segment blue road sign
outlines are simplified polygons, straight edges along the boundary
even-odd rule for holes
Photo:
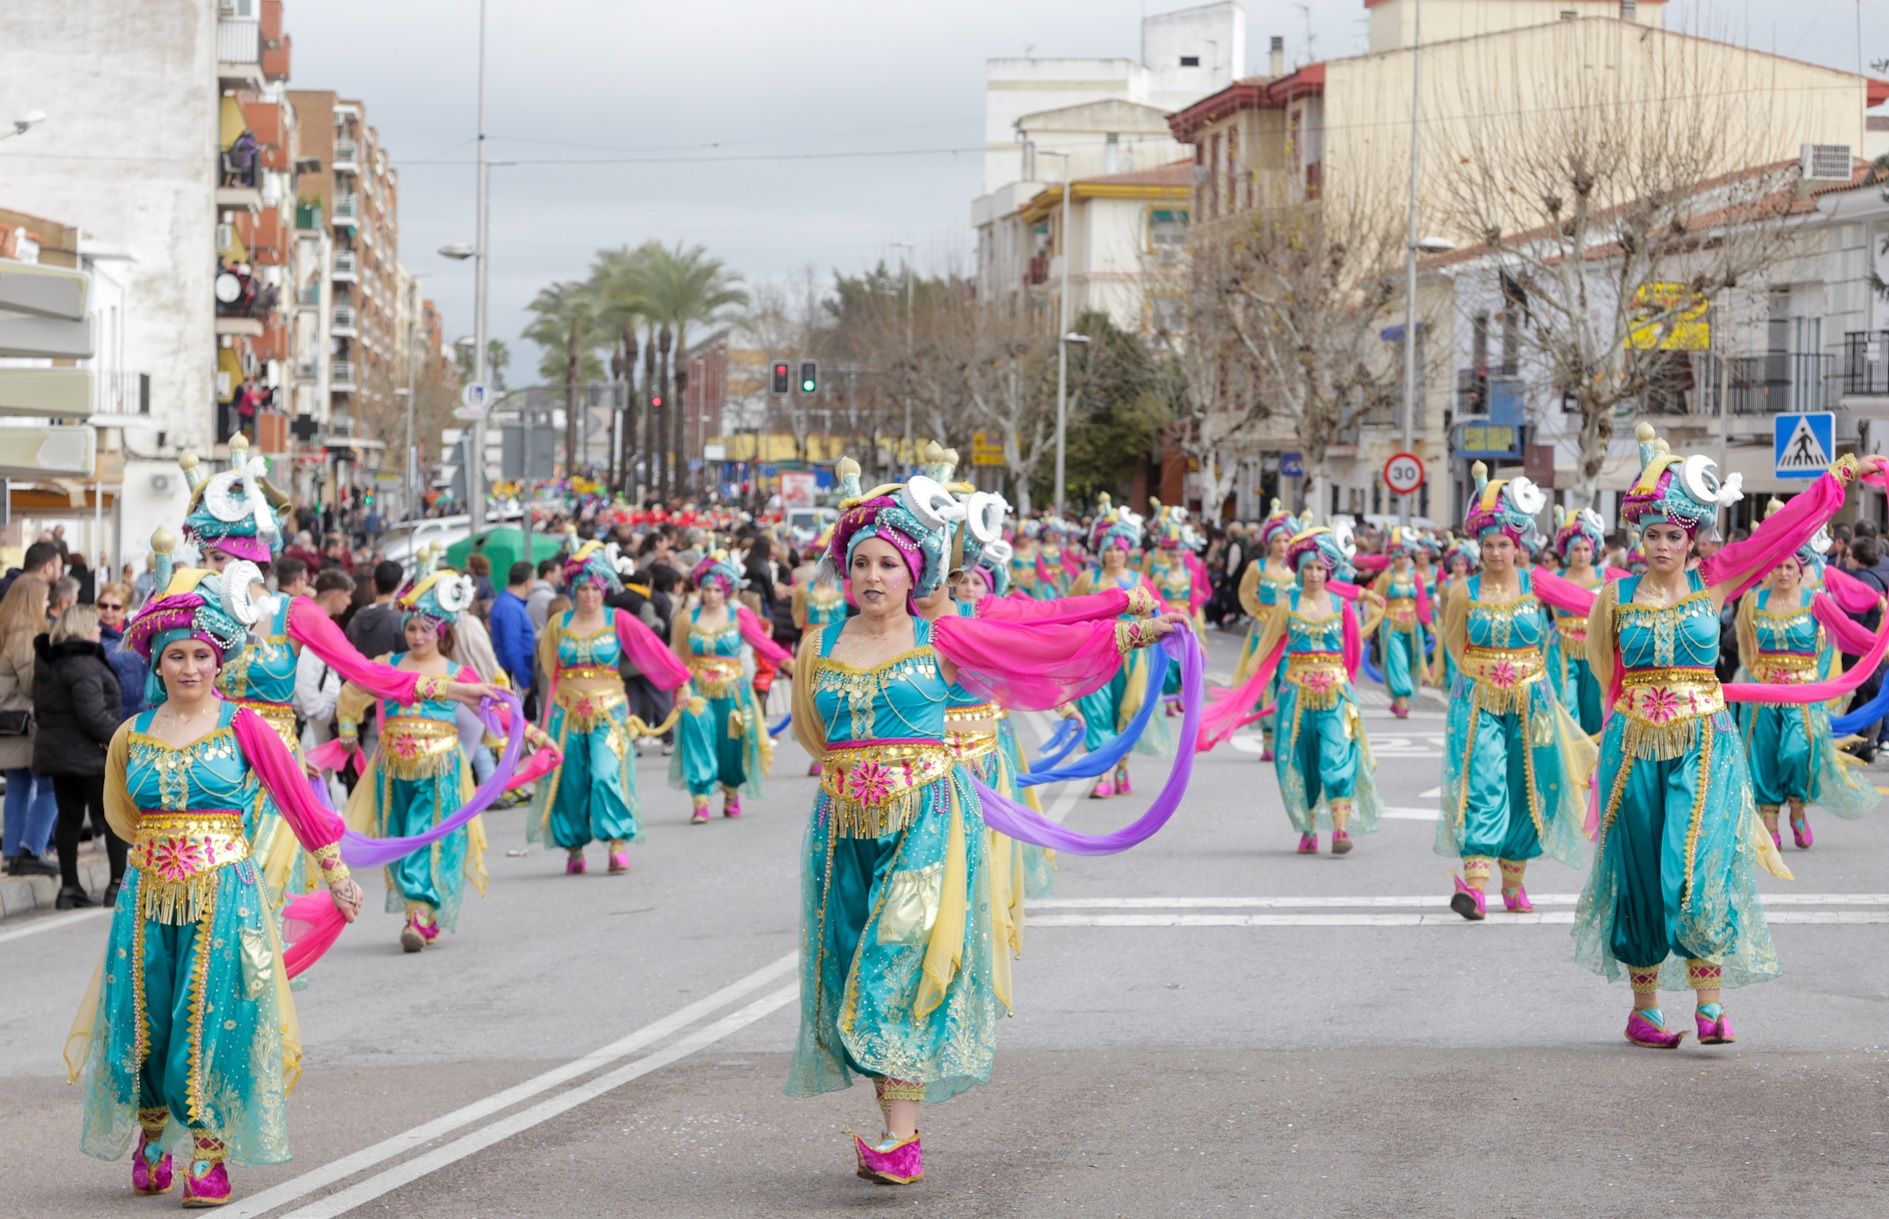
[[[1282,452],[1280,456],[1280,472],[1283,477],[1298,478],[1304,477],[1303,452]]]
[[[1834,412],[1816,412],[1780,414],[1774,417],[1774,473],[1778,478],[1811,479],[1824,472],[1835,457],[1834,434]]]

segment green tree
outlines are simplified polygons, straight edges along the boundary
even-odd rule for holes
[[[603,379],[603,366],[598,352],[605,342],[598,302],[586,284],[576,281],[560,281],[540,290],[528,307],[534,318],[523,334],[541,348],[539,375],[544,383],[564,386],[566,407],[565,448],[567,474],[577,469],[578,386]]]
[[[1146,467],[1162,430],[1172,419],[1173,370],[1138,336],[1116,326],[1104,311],[1086,311],[1075,320],[1074,331],[1089,337],[1090,343],[1071,346],[1069,361],[1069,418],[1081,418],[1081,426],[1067,429],[1066,454],[1067,501],[1072,512],[1085,508],[1104,490],[1123,503],[1138,472]],[[1035,490],[1045,502],[1053,492],[1053,467],[1038,473]]]
[[[671,367],[682,370],[687,368],[687,341],[690,328],[715,324],[749,303],[749,294],[742,285],[742,277],[698,245],[686,248],[679,242],[672,248],[646,243],[642,285],[648,318],[657,324],[656,347],[658,358],[656,389],[670,405],[666,409],[667,434],[664,491],[671,499],[680,493],[686,460],[680,405],[671,392]],[[678,378],[686,383],[686,372],[678,372]]]

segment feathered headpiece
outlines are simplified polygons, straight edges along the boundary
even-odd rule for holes
[[[145,691],[147,702],[161,702],[168,696],[158,676],[155,660],[169,644],[183,638],[199,639],[214,650],[219,664],[243,646],[250,626],[261,616],[269,599],[260,570],[248,560],[233,560],[219,573],[201,569],[174,567],[172,555],[177,539],[168,529],[160,529],[152,536],[157,592],[126,624],[123,644],[150,662]]]
[[[1141,548],[1143,537],[1143,518],[1127,508],[1114,507],[1107,493],[1099,494],[1096,516],[1090,528],[1089,542],[1091,552],[1099,556],[1106,549],[1112,546],[1131,551]]]
[[[415,577],[397,593],[394,604],[403,614],[403,625],[417,616],[431,624],[436,630],[455,623],[459,615],[471,607],[476,596],[476,587],[471,577],[447,568],[436,566],[437,552],[431,547],[423,547],[417,556]]]
[[[1820,581],[1822,571],[1827,562],[1826,555],[1834,543],[1827,525],[1820,527],[1810,540],[1797,550],[1795,555],[1809,580]],[[1774,496],[1768,500],[1765,510],[1765,519],[1784,508],[1784,502]]]
[[[746,581],[740,568],[733,563],[725,550],[717,550],[704,556],[692,569],[690,575],[691,583],[699,589],[712,582],[721,585],[725,596],[732,597],[745,586]]]
[[[608,595],[622,591],[624,567],[627,563],[633,572],[633,561],[620,554],[616,544],[591,540],[578,544],[574,529],[568,531],[571,553],[561,567],[564,584],[574,593],[582,583],[596,583]]]
[[[184,536],[205,550],[213,547],[261,566],[269,564],[282,539],[276,511],[288,507],[289,497],[266,481],[267,462],[261,457],[250,458],[246,439],[239,432],[229,443],[229,468],[211,476],[193,452],[184,452],[179,462],[191,495],[184,526]]]
[[[1421,545],[1420,535],[1412,528],[1400,525],[1392,525],[1385,534],[1384,543],[1384,554],[1389,558],[1406,557],[1414,557]]]
[[[927,597],[938,589],[946,575],[951,525],[963,518],[964,505],[938,481],[921,473],[903,484],[885,484],[862,496],[843,502],[830,544],[820,563],[823,574],[838,581],[849,568],[853,549],[864,539],[875,536],[893,546],[902,556],[914,580],[913,598]]]
[[[1522,550],[1540,543],[1535,517],[1547,503],[1546,494],[1525,477],[1490,482],[1486,465],[1479,461],[1472,465],[1475,492],[1465,518],[1465,533],[1480,543],[1488,533],[1497,532],[1505,534]]]
[[[1296,576],[1307,562],[1317,562],[1327,569],[1329,578],[1348,579],[1353,574],[1352,563],[1356,550],[1352,527],[1341,522],[1338,526],[1305,526],[1290,538],[1286,562]]]
[[[1456,537],[1452,535],[1443,550],[1442,561],[1446,569],[1451,566],[1460,558],[1465,560],[1472,571],[1480,566],[1480,545],[1473,539]]]
[[[1283,509],[1280,500],[1275,497],[1271,501],[1269,514],[1260,522],[1258,529],[1258,542],[1261,547],[1268,547],[1275,536],[1282,535],[1288,539],[1299,532],[1300,526],[1297,517]]]
[[[1714,460],[1702,454],[1683,457],[1672,453],[1650,424],[1642,422],[1636,431],[1643,470],[1621,505],[1621,519],[1640,530],[1651,524],[1675,524],[1694,537],[1702,530],[1709,536],[1715,534],[1718,509],[1738,502],[1742,494],[1742,476],[1735,473],[1721,481]]]
[[[1162,504],[1159,500],[1151,498],[1150,505],[1155,513],[1152,523],[1152,530],[1156,547],[1165,550],[1174,550],[1194,545],[1194,534],[1188,522],[1186,508]]]
[[[1603,520],[1591,507],[1570,512],[1557,504],[1555,517],[1557,528],[1553,543],[1554,553],[1565,563],[1568,557],[1568,549],[1574,542],[1584,540],[1589,543],[1594,562],[1598,562],[1605,549],[1605,532]]]
[[[1010,586],[1010,564],[1014,551],[1011,543],[1003,538],[1005,521],[1011,507],[1000,495],[974,490],[963,498],[965,523],[960,535],[961,561],[959,565],[963,570],[981,572],[994,595],[1003,596]]]

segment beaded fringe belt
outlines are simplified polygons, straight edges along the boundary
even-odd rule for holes
[[[1340,703],[1348,677],[1341,654],[1320,652],[1296,652],[1288,654],[1282,680],[1299,690],[1299,707],[1309,710],[1330,710]]]
[[[833,818],[833,835],[846,838],[877,838],[909,828],[921,808],[928,786],[948,775],[954,763],[951,750],[939,741],[913,741],[889,742],[830,742],[823,763],[820,785],[827,798],[826,814]]]
[[[1613,709],[1627,718],[1622,747],[1630,756],[1643,760],[1671,760],[1683,756],[1696,742],[1700,721],[1723,711],[1726,706],[1721,685],[1714,669],[1701,667],[1665,667],[1627,670],[1621,675],[1622,691]]]
[[[1545,676],[1545,661],[1540,648],[1503,649],[1470,646],[1465,649],[1460,671],[1475,684],[1471,697],[1477,709],[1497,714],[1524,714],[1528,709],[1531,687]]]
[[[723,698],[735,696],[740,685],[742,673],[741,663],[738,659],[714,657],[692,657],[689,661],[693,691],[698,696],[706,698]]]
[[[997,723],[1007,715],[1004,709],[993,704],[980,704],[974,706],[950,708],[946,710],[946,745],[958,761],[971,761],[989,754],[996,748],[998,734]]]
[[[410,780],[434,777],[447,772],[461,749],[457,723],[409,716],[388,718],[383,725],[380,739],[379,760],[383,773],[397,779]]]
[[[1796,653],[1768,653],[1760,653],[1754,668],[1754,676],[1758,681],[1768,684],[1803,684],[1816,679],[1819,659],[1816,655]]]
[[[1394,626],[1407,631],[1416,627],[1418,623],[1416,601],[1408,598],[1392,598],[1387,601],[1385,619]]]
[[[210,905],[221,868],[250,857],[250,845],[244,833],[242,814],[236,810],[141,811],[137,833],[128,856],[128,865],[139,870],[139,916],[144,919],[170,925],[185,925],[196,922]]]
[[[614,709],[626,705],[629,700],[621,686],[614,688],[578,690],[560,686],[556,696],[557,704],[565,710],[565,723],[571,731],[587,732],[609,718]],[[571,675],[568,669],[562,676],[567,678]]]
[[[1582,649],[1582,653],[1573,659],[1585,659],[1585,650],[1588,633],[1588,618],[1568,616],[1557,618],[1555,622],[1556,629],[1563,641],[1572,647]]]

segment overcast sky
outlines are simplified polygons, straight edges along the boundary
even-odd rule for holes
[[[890,242],[914,241],[922,271],[969,265],[969,204],[981,187],[983,61],[999,55],[1135,56],[1140,15],[1188,6],[1162,0],[488,0],[487,155],[521,161],[658,158],[630,164],[523,164],[493,170],[492,332],[512,345],[514,383],[530,377],[538,352],[518,338],[529,299],[547,282],[583,275],[595,249],[653,239],[703,244],[752,281],[785,280],[810,264],[821,278],[900,257]],[[293,87],[333,89],[362,100],[401,173],[400,257],[445,309],[449,337],[473,330],[471,272],[435,254],[442,243],[472,239],[477,42],[477,0],[287,0],[286,24],[294,40]],[[1670,23],[1794,56],[1854,68],[1858,0],[1672,0]],[[1267,37],[1284,33],[1293,62],[1307,59],[1308,6],[1281,0],[1246,0],[1249,73],[1263,70]],[[1359,52],[1365,48],[1364,0],[1309,0],[1310,32],[1318,59]],[[1889,58],[1889,0],[1862,0],[1865,59]],[[681,159],[863,151],[881,156],[676,163]]]

